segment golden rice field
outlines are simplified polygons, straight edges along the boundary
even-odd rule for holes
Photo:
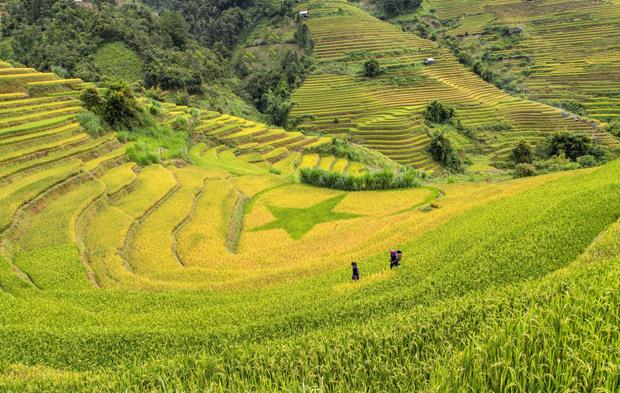
[[[306,152],[302,147],[326,141],[215,113],[203,114],[199,131],[205,139],[191,147],[190,162],[168,162],[142,167],[127,161],[126,149],[113,134],[97,139],[85,135],[75,117],[81,110],[76,98],[81,81],[58,82],[49,76],[0,64],[4,90],[0,96],[0,392],[285,392],[620,391],[620,286],[620,160],[598,167],[503,182],[434,184],[402,190],[350,192],[311,187],[291,180],[298,167],[317,167],[336,172],[357,174],[365,169],[360,163]],[[404,258],[400,269],[389,270],[388,249],[402,249]],[[187,115],[189,107],[165,106],[169,118]],[[351,261],[359,263],[362,280],[351,282]],[[27,89],[30,83],[49,82],[55,89]],[[323,52],[327,56],[339,56],[337,47]],[[383,124],[398,128],[387,116]],[[325,1],[324,11],[328,16],[332,6]]]

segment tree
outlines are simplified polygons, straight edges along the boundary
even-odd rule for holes
[[[100,96],[98,89],[94,87],[90,87],[81,92],[80,99],[83,107],[90,111],[98,114],[102,111],[105,104],[105,100]]]
[[[281,79],[275,91],[269,90],[264,95],[263,100],[266,106],[264,111],[269,117],[270,122],[278,126],[286,128],[288,124],[288,119],[292,108],[292,104],[289,99],[290,94],[288,85],[284,79]]]
[[[592,146],[590,138],[583,134],[579,134],[564,132],[559,132],[551,136],[547,143],[547,153],[550,157],[563,155],[572,161],[576,161],[580,157],[589,154],[592,150]]]
[[[116,130],[131,130],[146,124],[146,114],[135,98],[131,90],[127,84],[123,82],[116,82],[109,85],[103,97],[99,94],[98,90],[94,88],[88,88],[81,94],[80,98],[84,107],[97,115],[107,123],[112,128]]]
[[[364,64],[365,76],[370,77],[375,77],[381,74],[382,72],[381,67],[379,61],[375,59],[367,60]]]
[[[537,173],[536,169],[532,164],[526,163],[521,163],[516,165],[513,175],[514,178],[518,178],[535,176]]]
[[[382,6],[384,12],[387,17],[393,17],[404,13],[409,12],[417,8],[422,4],[422,0],[381,0]]]
[[[173,11],[164,11],[161,15],[159,22],[161,27],[170,37],[173,43],[177,47],[184,50],[189,40],[189,34],[185,19],[179,12]]]
[[[442,124],[448,121],[455,115],[455,111],[452,107],[445,105],[440,102],[435,100],[430,103],[425,110],[424,115],[426,120],[432,123],[438,123]]]
[[[533,159],[533,152],[530,146],[524,140],[520,140],[519,142],[512,151],[510,159],[516,164],[528,163],[532,163]]]
[[[456,151],[452,145],[450,139],[442,132],[438,132],[431,135],[431,142],[428,151],[435,160],[451,170],[456,171],[460,171],[462,168],[462,163]]]
[[[603,129],[607,132],[619,138],[620,138],[620,120],[613,120]]]

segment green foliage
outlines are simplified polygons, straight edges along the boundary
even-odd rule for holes
[[[516,178],[529,177],[537,175],[537,171],[535,166],[530,163],[517,163],[516,167],[515,165],[514,176]]]
[[[387,17],[392,17],[410,12],[418,8],[422,4],[422,0],[376,0],[380,5],[382,7],[383,11]]]
[[[580,134],[564,132],[560,132],[552,135],[546,142],[546,152],[549,157],[560,156],[564,156],[573,161],[575,161],[581,156],[589,154],[592,150],[592,144],[590,138],[584,134]]]
[[[345,175],[316,168],[302,168],[300,171],[300,181],[305,184],[348,191],[381,190],[408,188],[420,186],[419,176],[421,175],[415,170],[404,168],[398,171],[386,169],[377,172],[367,173],[361,176],[357,176]]]
[[[446,136],[444,132],[436,132],[432,134],[429,148],[429,152],[435,160],[447,168],[453,171],[458,171],[462,170],[462,163],[458,155],[456,150],[452,145],[450,139]]]
[[[273,69],[256,71],[244,83],[243,88],[244,92],[259,111],[267,115],[270,122],[273,124],[284,127],[288,126],[288,119],[292,105],[290,98],[292,91],[298,87],[303,81],[308,71],[312,61],[306,56],[300,56],[295,52],[289,51],[279,65]]]
[[[104,99],[100,94],[98,89],[95,87],[90,87],[82,91],[80,98],[82,105],[86,109],[95,113],[100,113],[104,110],[106,103]]]
[[[297,43],[309,53],[311,52],[314,46],[314,43],[311,37],[309,27],[304,23],[299,23],[296,30],[294,34],[294,38]]]
[[[50,70],[61,78],[65,79],[70,77],[70,75],[69,71],[64,68],[60,66],[52,66]]]
[[[619,138],[620,138],[620,120],[613,120],[603,129],[607,132]]]
[[[201,43],[214,48],[222,55],[230,54],[229,50],[235,46],[244,35],[243,33],[256,21],[262,18],[275,18],[292,15],[293,1],[279,1],[265,0],[252,2],[248,1],[236,1],[224,2],[216,0],[144,0],[145,3],[159,9],[179,12],[185,19],[189,33],[198,38]]]
[[[538,173],[550,173],[578,169],[582,167],[576,162],[574,162],[567,158],[559,156],[555,156],[547,159],[534,161],[533,165],[534,165]]]
[[[364,74],[365,76],[373,78],[379,76],[382,72],[382,70],[379,61],[376,59],[370,59],[364,63]]]
[[[393,168],[398,165],[392,160],[375,150],[369,149],[363,146],[355,144],[346,139],[338,138],[333,138],[332,143],[319,145],[319,146],[307,149],[306,152],[318,153],[323,156],[327,156],[331,155],[340,158],[345,158],[350,161],[360,162],[369,168],[377,169],[386,168]]]
[[[40,0],[34,1],[14,0],[7,7],[8,16],[3,17],[3,33],[11,39],[13,54],[10,58],[41,70],[47,70],[54,66],[64,67],[71,75],[94,81],[101,80],[104,76],[129,80],[143,80],[149,86],[159,85],[167,89],[188,88],[223,76],[226,72],[219,57],[210,50],[198,44],[183,33],[183,22],[177,13],[164,13],[159,17],[150,9],[137,1],[118,6],[104,2],[97,10],[77,5],[73,0]]]
[[[274,167],[269,167],[269,173],[279,175],[283,174],[281,173],[283,172],[279,169]]]
[[[181,116],[178,116],[172,121],[171,125],[172,129],[176,131],[182,131],[187,132],[189,129],[189,122],[186,117]]]
[[[435,100],[428,104],[424,112],[424,118],[429,122],[433,123],[444,124],[451,120],[455,114],[455,109],[452,107]]]
[[[96,114],[90,111],[79,113],[78,118],[83,130],[90,135],[94,137],[98,137],[104,134],[104,127],[102,123],[101,118]]]
[[[159,24],[160,28],[167,33],[175,46],[180,49],[185,49],[189,42],[190,38],[188,31],[188,27],[182,14],[176,11],[165,11],[160,14]]]
[[[534,158],[534,154],[529,144],[524,140],[520,140],[519,142],[512,151],[510,157],[511,161],[517,164],[531,164]]]
[[[162,107],[160,102],[155,100],[151,100],[150,104],[148,107],[149,112],[152,116],[157,117],[162,117],[165,113]]]
[[[585,168],[593,167],[598,165],[598,163],[594,156],[588,154],[583,156],[578,157],[576,162],[582,167]]]
[[[113,43],[106,43],[97,50],[93,57],[93,61],[95,66],[102,77],[120,80],[130,82],[142,81],[144,78],[144,65],[143,61],[135,52],[122,42],[115,42]]]
[[[155,147],[145,142],[137,142],[130,146],[127,150],[127,154],[130,160],[138,164],[143,166],[147,166],[153,164],[158,163],[160,159],[159,155]]]
[[[285,80],[281,80],[275,91],[267,90],[260,101],[265,104],[264,112],[268,117],[269,121],[273,124],[283,127],[287,127],[292,104],[289,98],[290,96],[290,90],[288,85]]]
[[[120,81],[109,84],[102,97],[96,88],[90,88],[83,91],[80,97],[84,107],[96,114],[111,127],[116,130],[131,130],[148,124],[147,114],[137,101],[129,86],[125,83]]]

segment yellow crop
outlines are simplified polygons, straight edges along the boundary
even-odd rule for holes
[[[180,188],[172,194],[153,212],[145,217],[131,239],[127,255],[137,273],[149,275],[177,268],[182,264],[175,253],[176,244],[173,236],[176,229],[190,215],[194,200],[203,187],[203,182],[207,175],[205,171],[195,167],[190,167],[185,169],[173,170]]]
[[[218,265],[227,254],[226,243],[226,236],[228,229],[229,221],[236,198],[236,194],[228,180],[215,179],[206,181],[204,192],[197,202],[196,208],[190,220],[179,232],[177,236],[179,245],[178,249],[182,264],[186,266],[207,266]]]
[[[114,205],[121,209],[131,216],[137,219],[144,214],[156,203],[175,187],[177,183],[170,171],[160,165],[155,165],[144,169],[138,176],[138,185],[135,191],[125,196],[116,202]]]

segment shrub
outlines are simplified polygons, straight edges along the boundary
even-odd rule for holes
[[[578,169],[582,167],[579,164],[568,159],[564,157],[557,156],[544,160],[535,161],[533,164],[538,172],[539,173],[548,173]]]
[[[178,131],[187,131],[189,127],[189,123],[187,119],[185,117],[181,116],[176,116],[176,118],[172,121],[171,126],[173,130]]]
[[[155,100],[152,100],[149,109],[150,114],[156,117],[160,117],[164,115],[164,111],[162,107],[160,102]]]
[[[320,169],[310,168],[302,168],[300,171],[300,182],[320,187],[324,187],[348,191],[377,190],[383,190],[416,187],[420,185],[418,173],[414,170],[406,169],[396,172],[385,169],[381,171],[373,173],[367,173],[359,177],[331,172]]]
[[[103,112],[101,115],[104,120],[113,127],[117,129],[132,129],[146,124],[142,109],[137,101],[128,85],[123,82],[116,82],[109,85],[104,95],[105,105]]]
[[[199,119],[201,114],[201,113],[200,109],[196,108],[191,108],[189,112],[193,119]]]
[[[351,161],[359,162],[370,168],[384,168],[397,166],[397,164],[379,152],[354,143],[349,139],[336,138],[332,138],[332,143],[325,144],[311,148],[305,149],[305,152],[310,152],[317,153],[321,155],[332,155],[339,158],[345,158]]]
[[[90,135],[94,137],[100,137],[103,133],[103,125],[101,120],[99,116],[94,113],[90,111],[86,111],[79,114],[78,119],[84,131]]]
[[[515,170],[513,175],[515,179],[516,178],[528,177],[535,176],[537,173],[535,166],[531,164],[527,163],[520,163],[516,165]]]
[[[512,151],[510,159],[517,164],[521,164],[526,163],[530,164],[533,160],[533,152],[530,146],[522,139],[515,147]]]
[[[620,120],[615,120],[611,122],[604,128],[604,132],[605,131],[615,136],[620,138]]]
[[[80,97],[82,103],[85,108],[93,112],[99,116],[109,125],[116,130],[120,130],[124,129],[131,130],[137,127],[143,126],[148,123],[145,113],[137,101],[128,85],[123,82],[115,82],[109,85],[103,96],[101,96],[96,88],[89,88],[83,91]]]
[[[594,156],[588,154],[580,157],[577,160],[577,162],[581,167],[586,168],[593,167],[597,165],[598,163]]]
[[[96,87],[90,87],[84,90],[83,90],[80,96],[80,99],[83,107],[92,112],[97,113],[101,113],[105,104],[104,100],[99,93]]]
[[[381,74],[382,70],[379,61],[375,59],[367,60],[364,64],[364,75],[372,78],[377,76]]]
[[[56,65],[51,67],[51,71],[57,75],[61,78],[65,79],[69,77],[70,77],[70,73],[68,70],[61,66]]]
[[[585,135],[565,132],[560,132],[552,135],[547,142],[547,155],[550,157],[565,155],[564,156],[573,161],[582,156],[590,153],[592,149],[591,139]]]
[[[455,109],[440,102],[435,100],[430,103],[426,108],[424,112],[424,116],[426,120],[432,123],[438,123],[442,124],[448,122],[455,114]]]
[[[428,151],[435,160],[447,168],[454,171],[458,171],[462,169],[462,163],[456,151],[453,147],[450,141],[443,132],[439,132],[432,135],[430,145]]]
[[[142,142],[138,142],[133,145],[127,150],[127,154],[130,160],[135,162],[140,165],[145,166],[153,164],[159,162],[159,156],[154,148],[147,144]]]

